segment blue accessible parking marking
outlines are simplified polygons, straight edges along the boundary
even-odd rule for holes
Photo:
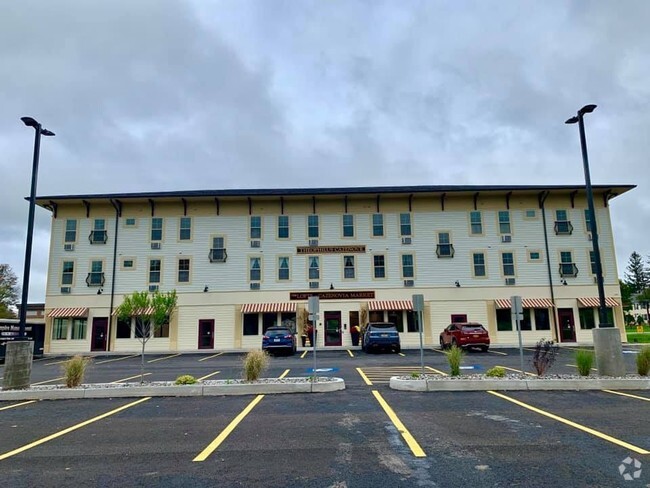
[[[316,368],[315,372],[317,373],[334,372],[338,371],[338,368]],[[315,369],[311,368],[306,371],[309,373],[313,373]]]

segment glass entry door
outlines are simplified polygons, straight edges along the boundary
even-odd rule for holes
[[[575,342],[576,340],[575,325],[574,320],[573,309],[569,308],[559,308],[558,311],[558,318],[560,326],[560,338],[561,342]]]
[[[324,312],[325,330],[325,346],[342,346],[341,321],[341,312]]]

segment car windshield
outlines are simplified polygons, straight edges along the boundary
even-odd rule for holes
[[[378,323],[376,324],[371,324],[370,327],[371,330],[379,330],[383,331],[388,330],[396,330],[396,326],[394,324],[390,323]]]
[[[266,333],[267,336],[279,336],[290,335],[291,333],[292,332],[288,329],[268,329]]]

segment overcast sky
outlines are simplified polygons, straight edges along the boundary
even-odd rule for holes
[[[30,114],[57,135],[42,142],[38,189],[40,195],[173,190],[424,184],[584,184],[577,126],[565,126],[564,121],[586,103],[598,104],[598,109],[585,120],[593,184],[637,184],[638,188],[610,202],[620,275],[632,251],[650,254],[650,176],[648,170],[650,111],[650,1],[511,1],[241,0],[215,1],[113,0],[109,2],[20,0],[0,4],[0,263],[9,263],[22,282],[33,138],[33,131],[23,126],[19,117]],[[29,301],[44,301],[49,241],[50,213],[38,207]]]

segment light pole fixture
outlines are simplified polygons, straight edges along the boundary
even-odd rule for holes
[[[35,205],[40,147],[40,142],[41,136],[54,136],[55,134],[51,131],[42,127],[41,124],[31,117],[22,117],[21,119],[26,126],[31,127],[35,129],[35,135],[31,181],[31,188],[29,202],[29,211],[27,235],[22,290],[22,299],[19,320],[19,340],[24,340],[26,337],[25,331],[29,284],[31,261],[33,234]]]

